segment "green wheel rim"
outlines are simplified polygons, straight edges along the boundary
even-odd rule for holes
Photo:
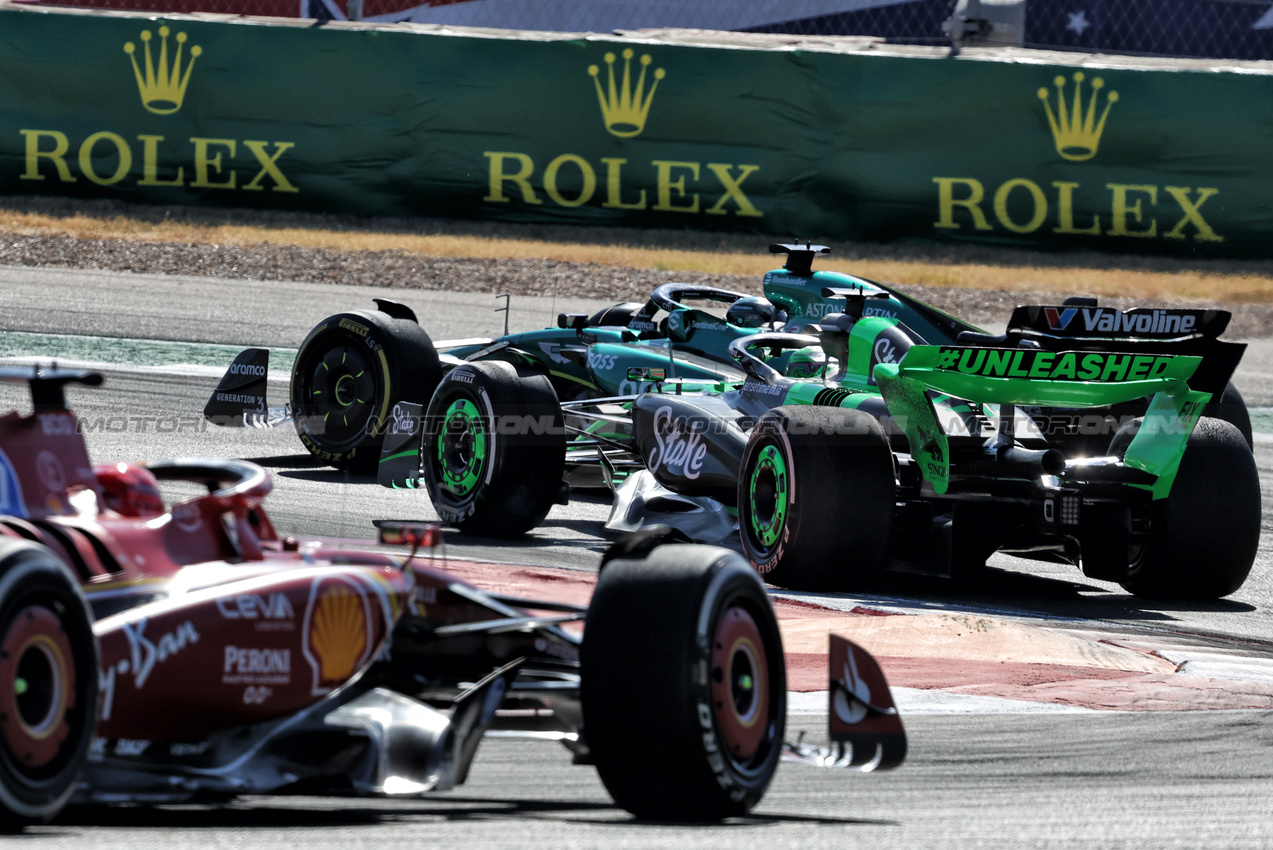
[[[788,494],[789,486],[787,464],[775,445],[767,445],[759,451],[749,482],[749,524],[752,535],[764,549],[769,549],[781,538],[788,512]]]
[[[453,401],[445,411],[441,434],[437,446],[437,457],[441,484],[444,489],[459,498],[466,498],[474,492],[483,475],[489,452],[489,435],[476,404],[470,399],[462,398]]]

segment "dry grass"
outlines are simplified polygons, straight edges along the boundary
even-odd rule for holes
[[[186,208],[135,207],[112,203],[33,198],[0,198],[0,233],[163,242],[247,245],[280,244],[348,251],[399,251],[424,255],[498,259],[543,258],[576,263],[755,276],[776,265],[775,258],[763,250],[766,239],[750,235],[631,230],[613,228],[498,224],[427,219],[411,220]],[[1070,292],[1152,299],[1198,299],[1212,302],[1273,303],[1273,261],[1204,261],[1175,258],[1100,255],[1092,253],[1048,254],[1024,250],[921,244],[859,244],[837,245],[835,253],[820,264],[890,283],[1001,290]]]

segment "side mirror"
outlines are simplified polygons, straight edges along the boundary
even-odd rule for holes
[[[666,369],[660,368],[638,367],[630,367],[627,371],[627,380],[637,382],[660,382],[666,380]]]
[[[386,545],[408,545],[414,547],[433,548],[441,542],[441,528],[434,523],[386,521],[375,521],[378,531],[379,543]]]

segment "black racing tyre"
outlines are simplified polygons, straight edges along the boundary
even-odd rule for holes
[[[1169,497],[1151,504],[1148,537],[1133,555],[1124,589],[1143,597],[1200,601],[1217,599],[1235,592],[1247,578],[1255,559],[1259,543],[1261,512],[1260,482],[1253,455],[1238,429],[1229,422],[1202,416],[1191,434]],[[1111,454],[1122,455],[1141,421],[1136,420],[1120,429],[1111,446]]]
[[[338,468],[367,473],[375,470],[386,424],[396,401],[426,403],[441,378],[440,360],[428,335],[416,322],[372,310],[336,314],[323,320],[309,333],[298,351],[292,372],[290,398],[296,432],[310,454]]]
[[[739,525],[744,554],[766,581],[784,587],[820,590],[843,589],[882,566],[888,549],[895,506],[896,489],[893,456],[881,422],[863,411],[836,408],[788,406],[767,411],[752,431],[742,460],[738,488]]]
[[[605,565],[589,606],[581,653],[582,701],[585,738],[602,781],[617,804],[641,819],[706,821],[746,814],[762,798],[776,769],[782,750],[786,712],[785,662],[776,617],[760,579],[737,554],[723,548],[688,544],[665,544],[643,556],[618,557]]]
[[[1204,411],[1204,415],[1226,421],[1234,425],[1242,435],[1249,448],[1253,450],[1254,443],[1252,426],[1249,413],[1242,396],[1235,385],[1231,381],[1226,386],[1218,400],[1214,400],[1208,404]]]
[[[460,365],[445,376],[426,408],[421,459],[426,488],[441,519],[472,535],[515,539],[539,524],[559,497],[563,484],[566,439],[561,408],[548,377],[528,368],[501,361],[485,361]]]
[[[98,651],[90,613],[78,583],[64,564],[46,548],[31,542],[0,538],[0,831],[11,831],[52,818],[66,805],[76,786],[85,763],[96,722],[98,695]]]

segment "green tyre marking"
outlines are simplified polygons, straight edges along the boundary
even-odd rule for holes
[[[482,476],[486,463],[488,451],[488,435],[476,405],[470,399],[462,398],[452,402],[445,412],[441,436],[437,448],[437,458],[443,487],[459,499],[466,498],[474,492]]]
[[[788,476],[787,465],[776,445],[767,445],[757,454],[757,461],[749,482],[750,524],[751,532],[765,550],[769,550],[777,543],[783,531],[788,510]]]

